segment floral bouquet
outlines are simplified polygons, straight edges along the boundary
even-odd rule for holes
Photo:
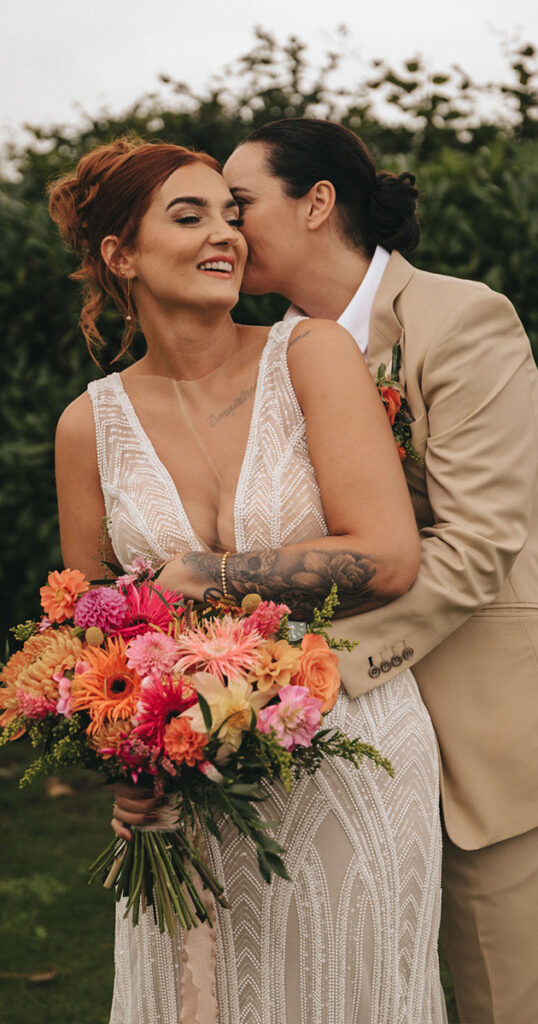
[[[20,780],[23,786],[39,772],[73,766],[94,769],[110,784],[124,779],[153,792],[166,803],[158,827],[133,828],[130,843],[116,836],[90,869],[91,879],[101,875],[117,899],[125,897],[135,925],[141,909],[151,905],[160,930],[188,929],[210,916],[200,888],[206,888],[225,906],[223,890],[204,859],[204,829],[220,839],[219,823],[227,818],[255,844],[261,876],[269,883],[273,872],[287,879],[281,848],[270,836],[256,805],[264,799],[262,783],[280,780],[288,790],[301,772],[314,772],[326,756],[342,756],[358,767],[365,756],[392,774],[391,764],[369,745],[322,724],[324,716],[335,704],[340,681],[334,647],[350,647],[347,641],[331,641],[325,632],[338,602],[335,586],[300,642],[290,642],[288,608],[249,594],[239,608],[227,600],[196,609],[179,594],[162,587],[149,561],[139,557],[126,574],[93,587],[79,570],[52,571],[40,592],[44,615],[40,622],[28,621],[12,630],[22,647],[9,658],[0,676],[0,743],[27,735],[40,752]]]

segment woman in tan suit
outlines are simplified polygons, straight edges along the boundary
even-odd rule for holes
[[[414,178],[377,172],[368,150],[354,134],[333,123],[308,119],[289,119],[260,127],[234,151],[223,172],[240,205],[249,252],[242,289],[251,295],[277,291],[308,316],[336,319],[354,335],[374,375],[399,344],[400,382],[413,414],[412,438],[422,462],[406,459],[404,467],[421,535],[422,565],[417,581],[404,596],[346,621],[346,634],[360,642],[348,658],[344,679],[352,696],[381,685],[398,673],[404,660],[412,666],[435,727],[440,751],[442,806],[445,830],[443,936],[455,984],[462,1024],[535,1024],[538,1001],[538,526],[535,513],[538,469],[538,376],[525,333],[509,301],[482,284],[418,271],[406,259],[418,242]]]

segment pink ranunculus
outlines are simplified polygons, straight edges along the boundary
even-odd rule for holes
[[[105,633],[114,632],[126,624],[129,616],[129,607],[126,598],[113,587],[103,586],[89,591],[79,598],[75,607],[74,618],[75,624],[84,630],[95,625]]]
[[[322,719],[321,706],[321,701],[309,695],[307,690],[303,687],[290,684],[281,689],[278,694],[279,700],[276,704],[268,705],[259,712],[257,727],[260,732],[269,733],[274,728],[279,744],[285,749],[292,750],[299,745],[307,747],[311,742],[320,725]]]
[[[64,715],[67,719],[72,716],[71,707],[71,681],[60,672],[53,674],[53,680],[58,683],[59,693],[59,698],[56,709],[58,714]]]
[[[154,679],[158,679],[171,672],[179,656],[179,647],[174,638],[163,633],[150,631],[135,637],[127,645],[128,666],[137,670],[138,674],[142,677],[150,676]]]
[[[262,601],[258,606],[254,612],[243,620],[244,628],[250,631],[255,631],[265,638],[276,632],[283,617],[290,613],[290,608],[284,604],[276,604],[271,601]]]

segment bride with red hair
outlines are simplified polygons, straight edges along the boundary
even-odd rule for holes
[[[57,490],[64,561],[92,578],[100,576],[102,520],[106,521],[109,554],[125,568],[142,556],[164,567],[159,582],[197,601],[226,592],[238,602],[249,592],[290,606],[293,620],[309,620],[335,581],[343,615],[385,603],[408,590],[419,568],[418,536],[407,488],[385,411],[357,346],[345,330],[331,321],[296,319],[265,328],[232,321],[247,254],[237,205],[212,157],[177,146],[121,139],[84,156],[73,174],[52,186],[49,206],[64,238],[82,260],[75,276],[86,287],[80,327],[96,359],[101,341],[97,320],[110,299],[125,321],[120,354],[125,354],[138,327],[147,346],[142,358],[96,381],[62,413],[56,439]],[[224,822],[222,844],[206,836],[210,866],[225,887],[230,908],[215,907],[216,959],[202,963],[201,983],[193,986],[182,936],[161,935],[148,911],[134,928],[118,906],[116,930],[116,973],[111,1024],[207,1024],[262,1024],[417,1024],[441,1024],[446,1020],[437,959],[440,894],[440,840],[437,753],[431,724],[411,672],[405,671],[363,696],[351,699],[342,685],[326,722],[376,745],[393,763],[395,779],[366,764],[360,773],[337,758],[295,784],[290,795],[275,784],[261,808],[284,849],[291,881],[275,878],[269,887],[259,876],[254,848]],[[116,789],[113,828],[126,838],[157,815],[155,801],[127,785]]]

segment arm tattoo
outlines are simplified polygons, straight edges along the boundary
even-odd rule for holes
[[[310,620],[315,607],[321,607],[333,583],[337,584],[340,604],[339,611],[345,613],[370,608],[381,602],[372,583],[376,573],[375,561],[370,557],[353,550],[297,550],[283,548],[231,554],[227,562],[228,591],[239,603],[247,593],[258,592],[263,599],[288,604],[293,618]],[[220,569],[222,556],[211,553],[189,552],[183,556],[183,563],[193,563],[205,587],[204,598],[222,596]]]
[[[311,333],[311,329],[307,329],[295,337],[289,342],[288,347],[288,351],[294,345],[298,342],[303,339]]]

